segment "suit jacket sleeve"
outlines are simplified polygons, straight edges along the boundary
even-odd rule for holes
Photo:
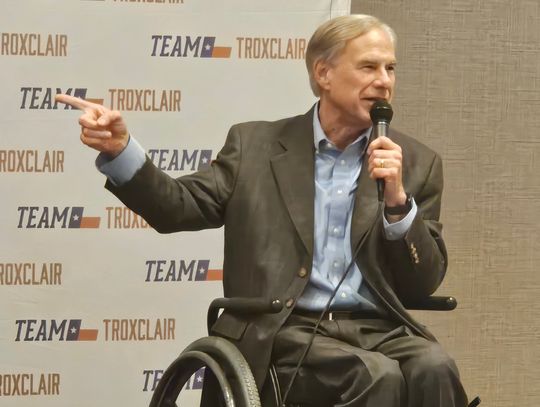
[[[189,175],[174,179],[167,174],[155,167],[148,156],[144,165],[130,181],[118,187],[107,181],[106,188],[112,192],[130,209],[141,216],[155,229],[161,233],[168,233],[186,230],[199,230],[209,228],[216,228],[222,226],[225,209],[234,188],[240,162],[240,139],[233,125],[228,135],[227,140],[217,157],[207,169]]]
[[[410,228],[402,240],[392,241],[385,240],[383,244],[388,255],[387,264],[393,278],[394,288],[399,298],[403,301],[421,299],[431,295],[440,285],[444,277],[447,266],[447,253],[442,237],[442,225],[439,221],[443,185],[442,162],[438,154],[433,154],[433,159],[427,171],[427,176],[421,177],[424,181],[415,186],[405,183],[406,189],[411,187],[413,195],[418,206],[418,212]]]

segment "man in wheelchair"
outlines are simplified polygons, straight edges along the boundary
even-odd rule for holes
[[[438,288],[446,272],[447,260],[439,219],[443,182],[441,157],[413,138],[385,128],[391,117],[390,104],[394,93],[396,68],[396,36],[391,28],[372,16],[357,15],[334,18],[319,27],[309,42],[305,57],[310,83],[318,102],[305,114],[273,122],[253,122],[233,125],[220,153],[208,169],[175,180],[155,167],[128,131],[120,113],[64,95],[57,100],[83,109],[81,141],[101,152],[97,164],[108,177],[106,187],[161,233],[225,226],[224,289],[225,297],[264,297],[283,305],[281,312],[270,314],[249,314],[225,310],[211,329],[214,334],[228,338],[238,347],[250,365],[259,389],[264,385],[271,359],[276,368],[279,381],[289,403],[314,406],[359,406],[464,407],[468,402],[455,365],[430,332],[410,316],[402,304],[428,297]],[[382,108],[383,121],[369,115]]]

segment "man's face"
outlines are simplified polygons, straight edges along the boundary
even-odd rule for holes
[[[350,40],[341,54],[330,63],[323,63],[321,74],[326,74],[326,78],[319,83],[322,89],[321,94],[321,101],[327,103],[332,110],[337,114],[342,125],[364,128],[370,127],[371,123],[369,112],[374,102],[380,98],[390,102],[392,98],[395,84],[395,50],[389,35],[380,29],[375,29],[363,35]]]

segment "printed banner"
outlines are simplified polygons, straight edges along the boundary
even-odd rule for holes
[[[133,137],[137,139],[155,165],[175,177],[206,168],[219,151],[231,124],[252,120],[273,120],[306,112],[316,100],[310,90],[304,59],[308,39],[317,26],[331,17],[349,13],[349,1],[314,0],[276,1],[229,0],[3,0],[0,6],[0,71],[3,77],[0,95],[0,189],[2,193],[0,224],[0,406],[146,406],[165,369],[189,342],[206,335],[206,309],[211,299],[222,295],[223,230],[160,235],[102,187],[106,178],[95,169],[96,152],[81,144],[79,138],[78,111],[55,102],[56,93],[66,93],[122,111]],[[182,405],[198,405],[203,376],[201,370],[193,376],[182,395]]]

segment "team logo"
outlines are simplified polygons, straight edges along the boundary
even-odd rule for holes
[[[204,149],[196,149],[192,150],[180,149],[148,149],[148,156],[157,167],[165,171],[180,171],[189,170],[191,171],[204,169],[210,166],[212,159],[212,150]]]
[[[236,37],[236,50],[233,54],[231,46],[216,45],[216,36],[166,35],[151,35],[151,57],[203,58],[230,58],[232,54],[239,59],[287,60],[304,60],[308,41],[304,38],[292,37],[248,37],[240,36]]]
[[[82,319],[70,319],[56,320],[34,319],[22,320],[15,320],[16,330],[15,341],[95,341],[97,340],[98,333],[98,329],[81,329]]]
[[[109,108],[124,111],[161,112],[180,112],[181,108],[181,91],[177,89],[144,89],[122,88],[112,88],[108,90],[108,98]],[[89,97],[87,88],[40,87],[34,87],[24,86],[20,88],[21,100],[20,109],[25,110],[57,110],[59,109],[70,110],[76,109],[71,106],[66,104],[60,104],[54,100],[57,94],[65,94],[80,98],[91,102],[103,105],[105,98],[93,97]]]
[[[164,370],[143,370],[144,383],[142,392],[154,391],[163,375]],[[188,381],[185,386],[183,390],[198,390],[202,389],[204,381],[204,376],[205,368],[203,367],[196,371]]]
[[[88,91],[87,88],[64,88],[58,87],[54,88],[50,87],[20,87],[21,101],[20,109],[37,110],[57,110],[59,106],[65,110],[75,109],[69,105],[59,104],[55,100],[56,94],[64,93],[65,94],[85,99]]]
[[[166,57],[177,57],[208,58],[229,58],[231,54],[231,47],[225,46],[219,46],[215,45],[216,41],[216,36],[207,36],[151,35],[152,45],[151,56]]]
[[[76,229],[99,228],[100,222],[100,217],[93,217],[83,216],[84,211],[84,207],[60,207],[56,206],[50,207],[26,206],[22,206],[17,208],[19,215],[18,228],[29,229],[48,229],[63,228]]]
[[[210,260],[181,260],[148,260],[145,262],[146,270],[145,282],[169,282],[192,281],[219,281],[223,279],[223,271],[220,269],[209,269]]]
[[[18,219],[17,228],[22,229],[95,229],[100,228],[101,222],[101,216],[84,216],[85,207],[65,207],[53,206],[49,207],[31,206],[21,206],[17,208],[18,214]],[[150,229],[151,227],[142,217],[135,213],[125,206],[116,206],[112,207],[105,207],[106,217],[105,215],[106,223],[105,228],[110,229]]]
[[[15,341],[29,342],[64,341],[96,341],[98,337],[98,329],[82,329],[82,319],[47,320],[43,319],[19,319],[14,322],[16,326]],[[176,318],[134,318],[128,319],[108,318],[103,320],[104,341],[163,341],[176,339]]]

